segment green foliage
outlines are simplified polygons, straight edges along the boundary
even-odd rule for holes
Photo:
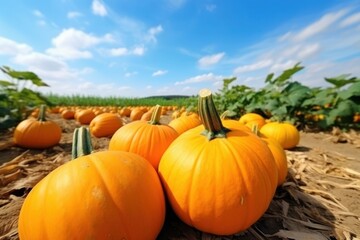
[[[311,88],[300,83],[292,80],[292,76],[305,68],[299,62],[276,77],[274,73],[270,73],[265,79],[265,86],[257,90],[248,87],[243,85],[231,85],[237,78],[224,79],[222,88],[216,96],[215,101],[220,112],[230,111],[229,117],[238,118],[245,113],[250,112],[256,112],[267,118],[278,121],[289,121],[301,127],[308,126],[314,127],[322,129],[327,129],[334,126],[338,126],[346,128],[351,127],[359,127],[359,123],[355,123],[353,119],[356,114],[360,113],[360,79],[346,74],[331,78],[325,78],[325,81],[332,86],[325,88]]]
[[[39,78],[35,73],[27,71],[16,71],[7,66],[4,66],[0,68],[0,70],[9,78],[5,80],[0,80],[0,131],[16,125],[17,123],[26,118],[33,109],[35,107],[41,104],[52,105],[47,99],[34,89],[35,87],[49,86]]]

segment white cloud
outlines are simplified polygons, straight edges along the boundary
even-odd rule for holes
[[[105,16],[107,15],[107,11],[106,8],[103,3],[99,0],[93,0],[92,4],[92,8],[93,14],[101,16]]]
[[[91,35],[79,30],[72,28],[68,28],[70,29],[65,29],[56,37],[52,39],[52,44],[53,42],[54,47],[46,50],[47,53],[65,59],[91,58],[93,54],[89,51],[81,50],[84,49],[89,48],[101,43],[107,43],[113,41],[111,34],[107,34],[102,37],[98,37]]]
[[[106,54],[117,57],[124,56],[132,55],[141,56],[145,54],[145,48],[141,46],[138,46],[131,49],[125,47],[115,48],[111,48],[113,49],[102,51]]]
[[[276,73],[284,71],[284,70],[294,66],[297,62],[294,60],[288,60],[284,62],[279,62],[272,65],[271,64],[270,71],[272,72],[276,72]]]
[[[208,67],[217,63],[224,57],[225,53],[223,52],[220,53],[212,55],[210,55],[203,57],[200,59],[199,59],[198,63],[200,66],[201,67]]]
[[[130,77],[134,76],[138,74],[138,72],[134,72],[136,71],[132,72],[127,72],[123,75],[128,78],[129,77]]]
[[[269,59],[265,59],[267,60],[262,60],[253,64],[241,66],[236,68],[234,71],[235,74],[243,73],[245,72],[249,72],[265,68],[270,66],[273,62],[273,60]]]
[[[319,51],[320,47],[321,46],[317,43],[313,44],[310,44],[302,48],[300,52],[299,50],[298,56],[300,59],[304,59],[309,57],[313,55]]]
[[[184,4],[185,6],[185,4],[187,0],[165,0],[171,8],[175,8],[176,9],[181,8]]]
[[[132,54],[140,56],[144,55],[146,49],[143,47],[140,46],[136,47],[132,50]]]
[[[345,9],[343,9],[339,11],[334,13],[330,13],[325,15],[319,20],[313,23],[305,28],[293,37],[293,40],[298,41],[302,41],[307,39],[326,30],[328,28],[335,22],[345,15],[348,11]]]
[[[213,73],[209,73],[207,74],[200,75],[193,77],[189,78],[183,81],[177,82],[176,81],[175,85],[182,85],[192,83],[208,82],[211,81],[213,82],[221,80],[225,77],[221,76],[214,75]]]
[[[23,54],[19,54],[14,58],[14,62],[21,65],[28,66],[32,68],[41,69],[45,69],[49,71],[58,71],[63,69],[66,68],[66,64],[62,61],[59,60],[55,58],[41,53],[33,52],[31,53]]]
[[[46,26],[47,25],[46,21],[42,20],[38,20],[40,21],[37,21],[37,24],[40,26]]]
[[[205,7],[206,10],[210,12],[213,12],[216,8],[217,6],[214,4],[207,4]]]
[[[340,24],[341,27],[346,27],[351,25],[356,24],[360,22],[360,12],[359,12],[357,13],[356,13],[350,16],[343,20]]]
[[[288,40],[292,37],[293,33],[292,32],[288,32],[284,34],[278,38],[278,41],[281,42]]]
[[[33,13],[36,17],[43,18],[44,16],[41,11],[37,10],[34,10]]]
[[[67,14],[67,18],[72,19],[78,18],[78,17],[82,16],[82,13],[74,11],[69,12]]]
[[[165,74],[169,71],[165,70],[159,70],[155,72],[151,75],[154,76],[160,76]]]
[[[32,50],[32,48],[26,44],[20,43],[18,43],[14,41],[0,36],[0,55],[7,55],[14,56],[19,54],[23,54],[30,53]]]
[[[110,55],[113,56],[123,56],[129,54],[129,50],[126,48],[115,48],[110,50]]]
[[[117,90],[122,91],[126,91],[132,88],[128,86],[121,86],[117,88],[119,89]]]
[[[163,29],[161,25],[158,25],[158,26],[150,28],[147,33],[146,39],[147,41],[156,43],[157,41],[156,35],[157,35],[162,32],[163,32]]]

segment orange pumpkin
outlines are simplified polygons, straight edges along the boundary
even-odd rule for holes
[[[289,123],[283,122],[269,122],[271,123],[267,123],[262,127],[260,129],[260,133],[265,136],[271,138],[272,138],[279,142],[281,146],[285,149],[289,149],[293,148],[297,146],[300,140],[300,134],[296,127],[293,125]]]
[[[80,110],[80,111],[76,113],[75,117],[77,121],[81,124],[87,125],[88,124],[93,120],[96,116],[93,110],[89,109],[83,109],[85,110]]]
[[[136,154],[122,151],[102,151],[77,158],[64,164],[53,171],[35,185],[24,201],[19,215],[18,232],[21,240],[31,240],[35,239],[50,240],[75,240],[92,239],[96,240],[111,239],[156,239],[163,225],[165,218],[165,200],[160,181],[156,172],[151,165],[143,158]],[[89,141],[81,138],[84,144]]]
[[[109,150],[121,150],[136,153],[148,160],[152,164],[155,169],[157,169],[161,156],[174,139],[178,136],[178,133],[171,127],[167,125],[163,125],[159,124],[159,122],[161,111],[161,107],[157,105],[153,113],[152,118],[149,122],[140,120],[131,122],[118,129],[112,137],[109,143]]]
[[[219,235],[228,235],[237,233],[246,229],[258,220],[266,211],[274,195],[277,185],[277,168],[270,150],[262,140],[250,131],[242,131],[236,128],[225,128],[217,112],[209,90],[205,89],[199,92],[199,114],[202,120],[203,126],[198,126],[183,133],[170,145],[161,158],[158,171],[170,204],[177,216],[184,222],[202,231]]]
[[[262,135],[258,130],[258,129],[257,125],[253,125],[252,131],[260,137],[267,145],[271,151],[274,157],[275,162],[277,166],[278,172],[278,186],[282,185],[285,181],[288,173],[288,169],[287,158],[286,154],[282,146],[275,139]]]
[[[176,130],[179,134],[179,135],[188,130],[195,127],[200,125],[201,123],[201,121],[198,115],[196,114],[192,114],[194,115],[187,115],[181,116],[170,121],[169,126],[170,126]]]
[[[61,114],[62,118],[67,119],[74,119],[75,113],[74,111],[69,109],[66,109],[62,111]]]
[[[99,138],[102,137],[111,137],[119,128],[123,126],[123,124],[122,120],[119,115],[112,113],[102,113],[94,118],[90,123],[89,126],[90,131],[92,135]]]
[[[260,115],[256,113],[246,113],[240,117],[239,122],[247,126],[251,129],[252,125],[257,125],[259,129],[265,124],[265,119]]]
[[[144,113],[144,111],[140,108],[135,108],[131,110],[130,119],[132,121],[140,120],[142,116]]]
[[[26,119],[19,123],[15,129],[14,134],[14,143],[21,147],[37,149],[42,149],[51,147],[58,144],[61,138],[61,129],[59,125],[53,121],[47,120],[45,115],[46,111],[46,105],[41,105],[39,115],[37,119],[31,118]]]

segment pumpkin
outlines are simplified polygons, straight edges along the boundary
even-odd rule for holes
[[[258,131],[258,126],[253,124],[252,131],[260,137],[267,145],[271,151],[274,157],[275,162],[277,166],[278,172],[278,186],[282,185],[285,181],[288,173],[288,169],[287,158],[286,154],[282,146],[274,139],[270,137],[267,137],[263,135]]]
[[[77,121],[81,124],[85,124],[86,125],[90,123],[96,116],[93,110],[89,109],[85,109],[77,112],[76,113],[75,117]]]
[[[216,110],[210,90],[204,89],[199,92],[199,112],[203,125],[196,127],[185,132],[172,142],[163,155],[160,161],[158,172],[171,207],[179,218],[187,224],[205,232],[220,235],[228,235],[237,233],[246,229],[258,220],[267,209],[274,195],[277,185],[278,175],[276,165],[270,150],[262,140],[250,131],[243,131],[236,128],[225,128]]]
[[[187,115],[181,116],[170,121],[169,124],[169,125],[177,131],[179,135],[188,130],[195,127],[200,125],[201,123],[201,121],[198,115],[196,114],[192,114],[194,115]]]
[[[285,122],[269,122],[271,123],[267,123],[262,127],[260,129],[260,133],[265,136],[271,138],[272,138],[279,142],[281,146],[285,149],[289,149],[293,148],[297,146],[300,140],[300,136],[299,132],[295,126],[289,123]]]
[[[157,105],[154,110],[151,121],[150,122],[140,120],[131,122],[118,129],[112,137],[109,143],[109,150],[121,150],[131,152],[138,154],[148,160],[152,164],[155,169],[157,169],[161,156],[174,139],[178,136],[178,133],[171,127],[167,125],[163,125],[159,123],[161,112],[161,106]]]
[[[94,136],[99,138],[102,137],[111,137],[119,128],[123,126],[123,124],[122,120],[119,115],[112,113],[102,113],[94,118],[90,123],[89,125],[90,133]]]
[[[251,129],[252,125],[256,124],[257,125],[258,125],[259,130],[264,124],[265,126],[265,119],[260,115],[256,113],[246,113],[240,117],[239,122],[247,126]]]
[[[144,110],[143,110],[140,108],[135,108],[131,110],[130,119],[132,121],[140,120],[143,114],[144,114]]]
[[[75,113],[74,111],[69,109],[66,109],[62,111],[61,114],[62,118],[67,119],[74,119]]]
[[[46,105],[41,105],[39,115],[37,119],[33,118],[29,118],[19,123],[16,127],[14,133],[14,143],[21,147],[35,149],[42,149],[51,147],[58,144],[61,138],[61,130],[60,126],[56,123],[50,120],[46,120]]]
[[[163,225],[165,218],[165,200],[160,181],[156,172],[146,160],[137,154],[121,151],[101,151],[79,157],[62,165],[53,171],[35,185],[26,198],[21,208],[18,224],[18,232],[21,240],[31,240],[35,239],[50,240],[75,240],[92,239],[96,240],[111,239],[156,239]],[[86,144],[91,141],[82,139],[83,131],[79,131],[80,144]]]
[[[150,110],[146,112],[142,115],[140,120],[146,121],[150,121],[151,119],[151,115],[152,117],[153,110]]]

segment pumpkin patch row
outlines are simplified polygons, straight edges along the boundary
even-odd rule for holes
[[[295,147],[299,141],[299,133],[295,127],[288,123],[273,123],[253,114],[243,115],[243,119],[235,120],[221,118],[217,112],[211,91],[204,89],[199,92],[198,111],[190,114],[183,109],[167,124],[160,124],[160,116],[166,111],[176,112],[174,108],[157,106],[144,108],[151,113],[146,121],[139,119],[124,123],[119,112],[112,113],[105,109],[97,115],[92,108],[74,111],[74,119],[84,126],[75,130],[73,141],[73,160],[56,169],[38,183],[28,195],[22,207],[19,219],[19,239],[155,239],[165,222],[165,197],[169,202],[170,206],[182,221],[195,228],[205,232],[221,235],[235,234],[248,228],[265,213],[274,195],[276,188],[285,181],[287,173],[287,163],[284,149]],[[108,150],[92,153],[91,137],[110,137]],[[81,122],[90,110],[93,117],[91,121]],[[39,116],[43,116],[46,108],[42,107]],[[61,115],[70,108],[57,111]],[[130,113],[126,113],[129,119],[134,108]]]

